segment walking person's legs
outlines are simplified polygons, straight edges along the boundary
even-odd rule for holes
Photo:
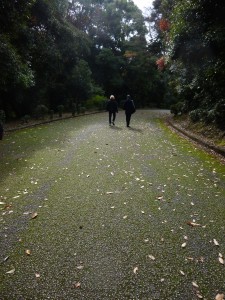
[[[111,125],[112,113],[113,112],[109,112],[109,125]]]
[[[127,113],[126,114],[126,121],[127,127],[129,127],[131,116],[131,114]]]
[[[116,112],[113,112],[112,115],[113,115],[113,119],[112,124],[115,125],[114,123],[116,118]]]

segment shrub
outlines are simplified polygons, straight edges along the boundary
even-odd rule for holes
[[[48,108],[44,105],[40,104],[42,105],[38,105],[35,110],[35,115],[37,119],[42,118],[40,119],[44,119],[44,118],[48,111]]]
[[[62,116],[64,110],[64,106],[62,105],[58,105],[57,108],[59,116],[59,117],[63,117]]]
[[[105,106],[105,97],[101,95],[96,95],[94,96],[88,100],[86,104],[88,109],[93,109],[104,110]]]
[[[202,120],[203,114],[204,114],[202,109],[196,109],[194,110],[190,112],[189,111],[189,116],[192,122],[197,122]]]
[[[204,120],[207,125],[211,123],[214,123],[215,121],[216,113],[215,109],[210,109],[212,110],[207,111],[205,117],[204,115]]]
[[[80,113],[84,114],[86,110],[86,107],[80,107]]]
[[[24,115],[21,120],[22,124],[27,123],[29,122],[30,118],[30,116],[28,115]]]
[[[216,104],[215,109],[215,122],[217,126],[221,129],[225,129],[225,99],[222,99],[221,101]]]
[[[0,110],[0,121],[3,125],[4,124],[6,119],[6,115],[4,110]]]
[[[53,120],[54,114],[54,110],[49,110],[49,116],[50,120]]]
[[[74,117],[76,112],[76,104],[74,103],[73,102],[71,107],[72,113],[73,118]]]
[[[171,105],[170,110],[171,114],[174,114],[176,116],[182,114],[183,112],[184,103],[182,102],[178,102],[178,103]]]

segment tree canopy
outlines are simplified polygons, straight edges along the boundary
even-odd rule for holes
[[[0,4],[0,68],[1,72],[0,87],[0,109],[5,111],[8,119],[34,113],[34,108],[39,105],[44,105],[51,111],[62,105],[69,110],[74,104],[84,106],[92,99],[103,99],[114,93],[119,102],[123,100],[127,93],[131,94],[139,107],[168,107],[177,102],[182,103],[182,112],[189,113],[192,118],[216,123],[220,127],[224,127],[225,111],[224,58],[225,30],[224,13],[225,7],[219,0],[191,0],[187,1],[175,0],[155,0],[152,8],[143,13],[131,0],[68,0],[2,0]]]

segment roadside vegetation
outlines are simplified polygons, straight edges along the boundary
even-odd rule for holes
[[[1,117],[1,124],[18,118],[27,123],[32,118],[42,118],[48,115],[50,119],[55,114],[61,115],[66,112],[74,114],[94,109],[101,110],[110,94],[114,94],[121,103],[129,92],[135,100],[137,107],[170,108],[173,114],[181,113],[186,115],[194,122],[202,122],[207,125],[212,124],[221,130],[225,129],[225,90],[224,79],[225,43],[224,6],[221,1],[197,0],[184,1],[178,0],[155,0],[152,7],[142,13],[132,1],[103,1],[45,0],[14,1],[2,0],[0,6],[2,13],[0,17],[0,63],[1,69],[0,92],[0,112],[5,114],[4,121]]]

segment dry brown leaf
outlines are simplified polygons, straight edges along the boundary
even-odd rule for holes
[[[198,284],[196,282],[192,282],[192,284],[194,287],[199,288]]]
[[[195,227],[200,226],[202,225],[194,222],[189,221],[186,223],[190,226]]]
[[[15,268],[11,269],[11,270],[6,272],[6,274],[14,274],[15,272]]]
[[[223,294],[217,294],[215,298],[215,300],[224,300],[225,295]]]
[[[31,250],[27,249],[25,251],[26,255],[31,255]]]
[[[184,248],[188,245],[187,244],[186,242],[182,244],[181,247]]]
[[[138,268],[139,267],[135,267],[133,271],[135,275],[136,273],[137,275]]]
[[[8,256],[4,258],[3,261],[4,262],[6,262],[9,258],[9,256]]]
[[[196,261],[203,263],[205,259],[203,258],[205,257],[198,257],[200,258]]]
[[[151,260],[155,260],[155,257],[152,255],[148,255],[148,256]]]
[[[79,282],[75,282],[74,285],[75,288],[80,288],[81,287],[81,283]]]
[[[221,257],[218,258],[218,259],[220,263],[224,265],[224,259]]]
[[[214,244],[217,246],[219,246],[219,244],[217,240],[215,239],[213,239]]]
[[[185,276],[185,274],[181,269],[180,271],[181,275]]]
[[[31,219],[35,219],[38,215],[38,213],[36,212],[34,212],[31,217]]]

